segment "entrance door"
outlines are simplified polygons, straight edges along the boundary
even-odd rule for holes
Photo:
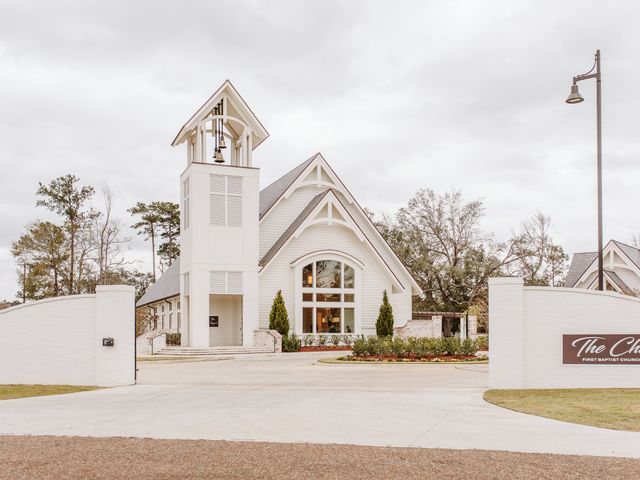
[[[210,296],[209,337],[209,346],[240,346],[242,342],[242,295],[229,295],[215,294]]]

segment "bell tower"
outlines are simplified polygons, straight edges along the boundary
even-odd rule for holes
[[[268,133],[228,79],[182,127],[171,146],[175,146],[185,143],[187,150],[187,166],[180,178],[180,205],[181,231],[180,284],[182,345],[196,347],[253,345],[253,332],[258,329],[258,304],[259,294],[258,271],[259,241],[258,213],[259,203],[259,169],[253,167],[252,152],[268,137]]]

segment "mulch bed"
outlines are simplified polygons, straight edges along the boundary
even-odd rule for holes
[[[484,361],[486,358],[474,356],[475,355],[432,355],[421,357],[410,356],[406,357],[401,357],[390,355],[380,355],[358,356],[350,355],[339,359],[349,361],[361,361],[378,362],[382,361],[391,362],[409,363],[414,362],[431,362],[435,363],[442,362],[463,362]]]
[[[302,352],[313,352],[334,351],[350,351],[352,347],[344,346],[325,345],[323,346],[302,346],[300,350]]]
[[[619,458],[501,452],[494,451],[376,447],[367,447],[350,445],[176,440],[34,436],[0,436],[0,479],[17,480],[134,479],[138,480],[209,479],[242,480],[259,479],[370,480],[374,479],[431,480],[471,479],[476,480],[538,480],[557,479],[601,480],[615,478],[635,478],[640,468],[640,460]]]

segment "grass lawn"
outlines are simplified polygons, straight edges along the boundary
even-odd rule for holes
[[[484,398],[487,402],[516,411],[568,422],[617,430],[640,431],[640,389],[526,389],[522,390],[489,390],[484,394]]]
[[[102,387],[86,386],[58,385],[37,385],[15,384],[8,384],[6,385],[0,385],[0,400],[14,399],[38,396],[53,395],[79,392],[95,390]]]

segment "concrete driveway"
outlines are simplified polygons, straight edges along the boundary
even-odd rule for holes
[[[316,363],[318,358],[336,354],[296,354],[244,356],[222,361],[180,362],[140,362],[139,385],[66,395],[0,401],[0,433],[15,434],[106,436],[328,443],[410,447],[465,448],[530,452],[640,457],[640,433],[621,432],[564,423],[509,411],[485,403],[481,396],[487,385],[487,365],[336,365]]]

